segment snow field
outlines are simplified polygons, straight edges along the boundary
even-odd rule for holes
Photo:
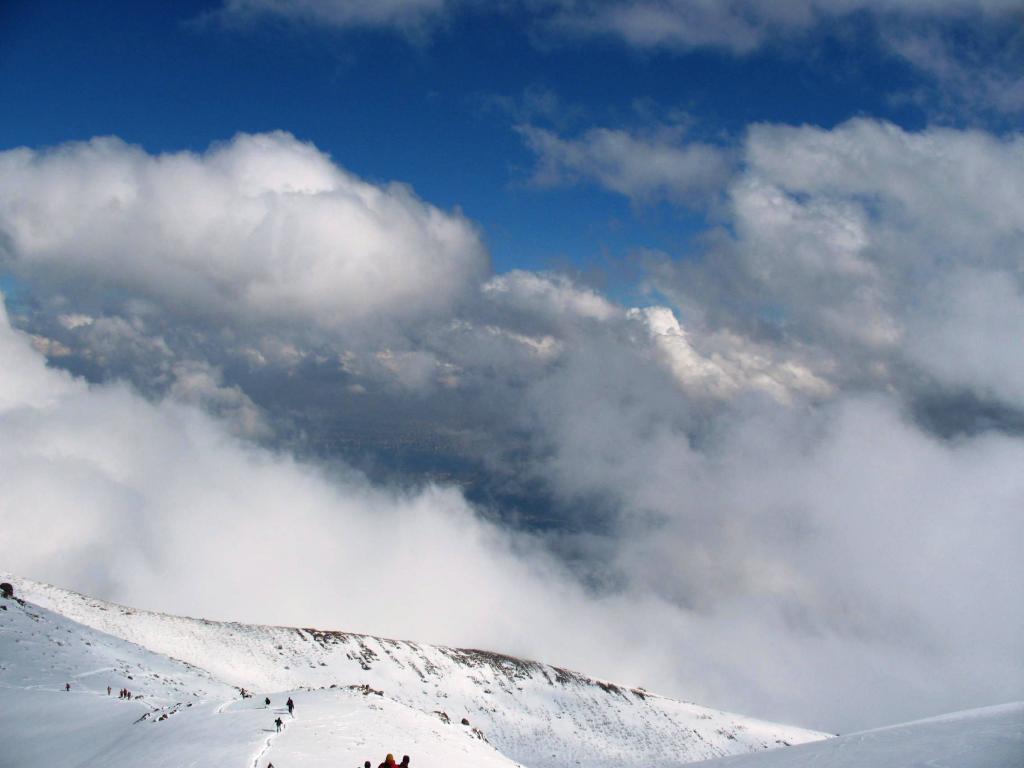
[[[838,737],[834,739],[777,751],[712,760],[695,764],[694,768],[841,768],[1024,768],[1024,702],[962,712]]]
[[[552,768],[575,764],[598,768],[625,768],[657,762],[668,766],[817,740],[828,735],[721,712],[601,681],[563,669],[488,652],[448,648],[347,633],[218,622],[172,616],[126,608],[26,580],[10,578],[18,593],[88,626],[201,667],[230,684],[255,691],[341,688],[364,685],[444,726],[458,733],[463,717],[506,757],[531,768]]]
[[[553,667],[485,652],[436,647],[350,634],[208,622],[122,608],[49,587],[18,581],[21,590],[75,616],[78,621],[22,600],[0,600],[0,768],[182,768],[268,768],[359,766],[367,759],[376,767],[387,752],[411,755],[413,768],[502,768],[560,766],[632,766],[657,762],[670,767],[719,753],[734,755],[693,764],[716,768],[1024,768],[1024,703],[991,707],[822,740],[820,734],[740,717],[618,686]],[[177,660],[124,638],[147,640],[193,663]],[[267,691],[257,683],[307,681]],[[294,718],[283,705],[290,695],[297,702]],[[120,687],[130,688],[136,699],[117,698]],[[802,740],[803,745],[769,750],[762,748]],[[228,679],[224,683],[197,664],[203,663]],[[281,734],[274,729],[276,716],[286,723]],[[252,691],[252,697],[240,698],[240,685]]]

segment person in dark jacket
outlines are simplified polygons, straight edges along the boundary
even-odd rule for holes
[[[279,717],[275,719],[275,720],[276,731],[280,733],[283,725],[283,720]]]
[[[66,683],[65,687],[65,691],[68,692],[70,691],[71,687],[70,683]]]
[[[268,697],[266,697],[265,700],[265,706],[268,707],[269,707],[271,703],[271,699]]]
[[[294,704],[293,700],[289,697],[287,700],[286,704],[289,714],[293,716]]]
[[[410,757],[408,755],[404,755],[400,764],[400,768],[409,768],[410,761]]]

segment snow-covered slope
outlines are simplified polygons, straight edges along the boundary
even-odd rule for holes
[[[849,735],[779,751],[711,760],[695,764],[694,768],[836,768],[1024,768],[1024,702],[955,713],[934,718]]]
[[[301,712],[317,711],[325,738],[339,701],[355,701],[365,717],[368,702],[375,706],[425,720],[424,726],[404,733],[428,734],[423,743],[448,735],[471,738],[530,768],[577,764],[589,766],[679,765],[698,760],[817,740],[827,735],[725,713],[596,680],[562,669],[484,651],[454,649],[339,632],[223,623],[164,615],[117,606],[53,587],[7,576],[20,596],[93,629],[202,668],[223,682],[258,692],[308,689],[297,701]]]
[[[355,766],[401,747],[416,755],[418,764],[445,766],[473,765],[482,768],[516,768],[513,763],[467,729],[444,728],[434,717],[359,689],[272,692],[272,707],[265,707],[262,698],[241,698],[239,690],[217,681],[203,671],[77,623],[31,603],[0,598],[0,768],[170,767],[215,768],[233,765],[263,768],[270,760],[281,766]],[[292,719],[282,705],[291,694],[302,706]],[[131,701],[117,697],[122,687],[134,692]],[[273,725],[277,716],[288,721],[280,734]]]

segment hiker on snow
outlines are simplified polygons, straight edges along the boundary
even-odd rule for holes
[[[410,758],[408,755],[404,755],[400,764],[400,768],[409,768]]]
[[[112,688],[109,686],[107,686],[107,695],[110,696],[112,691]]]
[[[280,733],[282,728],[283,724],[283,723],[282,719],[279,717],[275,719],[276,731]]]
[[[294,703],[290,696],[287,700],[286,704],[289,714],[293,716]]]
[[[68,692],[70,691],[71,687],[70,683],[66,683],[65,686],[65,691]]]
[[[269,707],[271,703],[271,699],[268,697],[266,697],[265,700],[265,706],[268,707]]]
[[[385,761],[377,768],[397,768],[397,766],[393,754],[389,753],[386,756]]]

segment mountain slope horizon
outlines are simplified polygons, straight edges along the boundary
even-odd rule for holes
[[[829,734],[762,721],[667,698],[639,688],[628,687],[562,668],[484,650],[450,648],[337,631],[254,625],[172,616],[109,603],[46,584],[7,575],[0,578],[13,584],[16,596],[74,626],[202,671],[220,685],[218,696],[192,696],[206,703],[223,696],[223,689],[252,691],[258,703],[268,694],[278,702],[282,692],[302,692],[300,703],[312,697],[324,723],[336,722],[332,712],[355,691],[371,706],[393,706],[449,734],[466,732],[511,762],[534,768],[570,764],[594,766],[631,766],[656,761],[673,765],[819,740]],[[231,701],[217,706],[244,706]]]

